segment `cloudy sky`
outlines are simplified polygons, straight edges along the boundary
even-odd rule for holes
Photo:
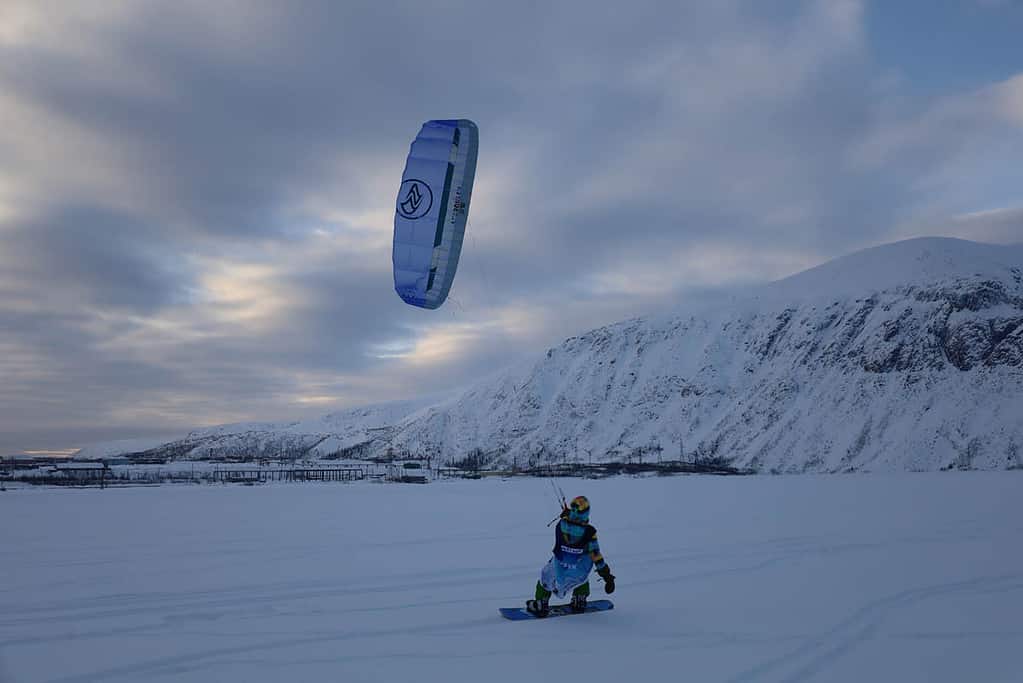
[[[223,422],[310,417],[354,405],[448,390],[600,324],[670,307],[712,289],[774,280],[862,247],[915,235],[940,234],[994,242],[1023,242],[1023,4],[1014,0],[604,2],[362,1],[274,3],[194,0],[111,2],[0,2],[0,454],[70,449],[96,441],[163,434]],[[478,173],[461,265],[449,301],[436,312],[407,307],[392,290],[390,254],[394,200],[409,143],[424,119],[471,117],[481,130]]]

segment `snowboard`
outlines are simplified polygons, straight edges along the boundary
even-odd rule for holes
[[[507,619],[515,621],[522,620],[545,619],[561,616],[578,614],[572,611],[569,604],[551,605],[549,613],[546,617],[539,617],[528,611],[524,607],[504,608],[500,608],[501,615]],[[588,601],[585,612],[579,614],[611,610],[615,607],[612,602],[605,599]]]

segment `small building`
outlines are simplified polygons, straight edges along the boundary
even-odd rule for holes
[[[388,466],[389,473],[388,480],[404,483],[429,483],[429,469],[424,468],[420,462],[402,462],[399,468],[396,462]]]
[[[53,467],[53,471],[57,476],[61,476],[71,481],[82,483],[98,483],[103,481],[109,477],[110,471],[109,467],[103,462],[72,462],[58,464]]]
[[[129,455],[128,458],[131,464],[136,465],[162,465],[167,463],[168,457],[141,455]]]

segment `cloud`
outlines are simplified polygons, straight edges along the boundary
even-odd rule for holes
[[[944,236],[996,244],[1023,244],[1023,207],[999,208],[941,217],[934,216],[909,222],[894,229],[891,236],[894,239],[906,239],[927,236]]]
[[[928,222],[965,235],[1003,234],[1012,220],[950,219],[972,211],[1017,205],[1015,163],[1021,119],[1021,77],[929,98],[910,95],[873,60],[861,1],[798,1],[765,7],[738,2],[685,3],[651,0],[621,8],[590,3],[303,3],[299,6],[189,1],[68,6],[58,12],[37,3],[5,2],[0,12],[0,448],[68,448],[90,439],[149,434],[224,421],[297,417],[375,401],[450,390],[589,327],[674,306],[706,289],[772,279]],[[469,115],[481,128],[480,162],[462,262],[448,304],[434,313],[407,307],[393,294],[390,267],[393,202],[409,142],[423,119]]]
[[[1023,74],[1019,74],[1004,82],[996,85],[989,90],[994,106],[994,111],[1008,122],[1019,127],[1023,127]]]
[[[902,218],[892,226],[909,222],[926,223],[939,227],[951,216],[1019,203],[1020,197],[1014,175],[1023,146],[1023,110],[1019,105],[1023,97],[1023,73],[1006,80],[965,92],[942,96],[933,101],[911,107],[902,103],[888,107],[888,102],[882,103],[877,123],[852,153],[853,163],[893,177],[901,184]],[[968,237],[968,232],[957,236]]]

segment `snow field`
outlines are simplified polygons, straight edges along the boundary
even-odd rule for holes
[[[721,478],[695,477],[559,480],[566,496],[588,495],[604,553],[619,581],[612,612],[536,622],[507,622],[496,611],[530,597],[537,573],[549,554],[554,532],[544,526],[558,512],[548,482],[536,479],[437,482],[426,486],[358,484],[284,484],[261,486],[179,486],[98,490],[21,489],[0,494],[0,682],[16,681],[616,681],[1019,681],[1023,638],[1023,474],[979,473]],[[602,597],[601,582],[593,575],[594,594]]]

